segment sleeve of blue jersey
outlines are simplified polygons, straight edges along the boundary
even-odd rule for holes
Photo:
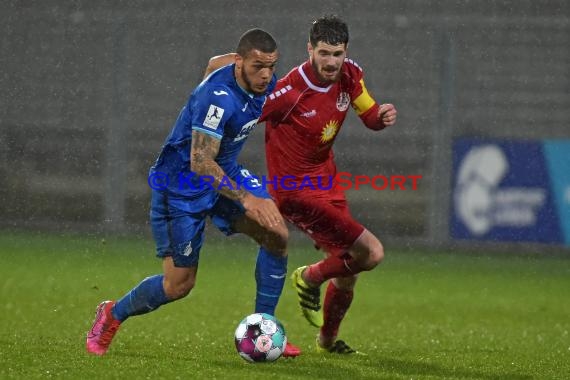
[[[219,139],[223,138],[224,131],[224,127],[230,118],[233,112],[234,104],[231,90],[223,86],[209,86],[207,85],[202,87],[199,92],[195,94],[191,107],[192,111],[192,130],[196,130],[207,134]]]

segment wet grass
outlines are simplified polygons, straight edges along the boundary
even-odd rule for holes
[[[524,255],[464,255],[455,253],[389,252],[381,267],[361,276],[353,305],[341,330],[341,338],[369,355],[348,357],[322,356],[313,352],[316,330],[306,324],[297,311],[293,293],[287,284],[277,313],[287,329],[290,340],[306,350],[300,358],[259,365],[248,364],[237,355],[233,343],[233,332],[239,320],[253,310],[255,246],[247,240],[210,237],[203,249],[197,285],[189,297],[150,314],[129,319],[122,327],[106,357],[95,357],[85,354],[84,336],[91,324],[95,307],[101,300],[118,298],[143,278],[160,271],[160,262],[153,257],[153,241],[1,233],[0,241],[0,378],[147,378],[246,379],[250,378],[301,379],[570,379],[570,260],[561,255],[544,257]],[[291,249],[289,269],[315,260],[320,256],[308,245],[296,243]]]

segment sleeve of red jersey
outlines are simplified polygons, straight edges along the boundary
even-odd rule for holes
[[[277,83],[273,92],[267,96],[266,101],[263,107],[262,114],[259,120],[262,121],[269,121],[277,123],[281,122],[287,115],[290,108],[292,91],[292,87],[286,78],[282,78]]]
[[[378,115],[379,105],[372,97],[369,93],[365,85],[363,77],[363,69],[353,61],[349,59],[346,63],[349,69],[349,72],[354,82],[353,90],[351,96],[352,102],[352,106],[367,128],[374,130],[383,130],[386,126]]]

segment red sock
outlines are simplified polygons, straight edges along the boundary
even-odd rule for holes
[[[324,306],[323,310],[324,314],[324,324],[321,328],[321,335],[325,337],[333,338],[337,336],[340,324],[349,308],[353,299],[353,290],[348,290],[338,289],[331,280],[327,288],[324,300]]]
[[[327,258],[315,264],[308,266],[304,273],[304,277],[312,284],[319,285],[332,278],[341,277],[348,277],[358,273],[359,272],[356,268],[353,258],[347,255],[340,257],[331,255]]]

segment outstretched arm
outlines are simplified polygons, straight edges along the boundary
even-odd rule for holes
[[[397,111],[394,105],[390,104],[384,104],[378,105],[376,102],[372,107],[365,112],[359,115],[360,119],[363,121],[367,128],[377,131],[393,125],[396,123]]]
[[[376,120],[374,124],[378,128],[371,128],[374,129],[382,129],[386,127],[394,125],[396,122],[397,114],[397,110],[393,104],[385,103],[387,104],[381,104],[378,108]]]
[[[353,101],[353,106],[361,120],[369,129],[376,130],[381,130],[395,124],[397,116],[397,111],[394,105],[390,104],[383,104],[379,105],[370,95],[367,90],[362,79],[361,78],[360,83],[362,91],[360,95]]]
[[[229,53],[220,55],[210,58],[205,72],[204,77],[208,76],[211,73],[219,68],[235,62],[236,53]]]

